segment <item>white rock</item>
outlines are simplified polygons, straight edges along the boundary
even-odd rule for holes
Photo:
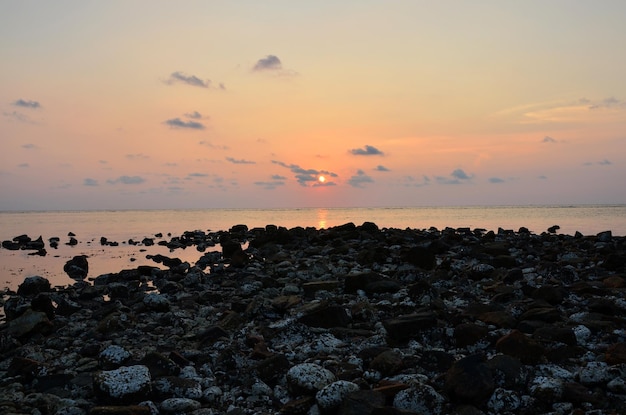
[[[588,341],[592,334],[590,329],[583,325],[579,325],[573,328],[573,329],[575,336],[577,340],[577,344],[582,346],[586,345],[587,341]]]
[[[529,389],[532,396],[543,400],[556,400],[560,399],[563,393],[563,381],[560,379],[544,376],[537,376],[530,382]]]
[[[186,398],[170,398],[163,401],[160,406],[161,410],[166,413],[173,413],[178,414],[192,411],[200,408],[201,404],[194,400]]]
[[[341,380],[332,383],[319,391],[316,395],[316,400],[318,405],[322,411],[329,410],[333,408],[338,407],[347,395],[352,392],[357,391],[360,389],[358,385],[352,382]]]
[[[99,355],[100,359],[108,363],[118,365],[122,364],[130,358],[131,354],[122,347],[117,345],[110,345],[103,350]]]
[[[309,363],[303,363],[294,366],[287,371],[286,378],[290,391],[303,391],[315,393],[336,380],[333,373],[317,364]]]
[[[512,412],[518,410],[521,404],[519,396],[513,391],[501,388],[496,388],[492,395],[487,403],[488,408],[492,411],[496,413],[503,413]]]
[[[607,382],[613,379],[613,377],[609,371],[609,366],[604,362],[588,362],[585,366],[580,369],[579,374],[578,373],[580,382],[584,385],[594,385]]]
[[[136,365],[134,366],[122,367],[115,370],[98,372],[94,376],[94,388],[102,394],[114,400],[122,401],[128,398],[149,393],[151,389],[151,379],[149,369],[143,365]]]
[[[401,391],[397,393],[393,401],[393,406],[398,409],[406,410],[416,412],[423,415],[438,415],[442,414],[445,398],[438,393],[437,393],[435,389],[428,385],[419,385]]]

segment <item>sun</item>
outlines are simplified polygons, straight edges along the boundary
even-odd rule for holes
[[[326,180],[325,176],[321,175],[318,177],[318,181],[321,183],[324,183]]]

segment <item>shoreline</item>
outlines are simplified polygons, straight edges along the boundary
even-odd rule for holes
[[[626,403],[626,237],[616,237],[609,231],[590,236],[556,234],[557,229],[537,235],[526,230],[490,232],[466,228],[420,230],[383,228],[368,221],[359,226],[350,223],[326,229],[234,226],[228,231],[212,232],[193,231],[182,233],[170,255],[152,256],[153,266],[143,265],[96,276],[87,284],[89,258],[69,260],[66,268],[76,284],[54,289],[42,279],[25,280],[4,304],[7,320],[0,328],[0,407],[19,414],[22,409],[8,397],[36,394],[51,407],[73,414],[128,413],[189,413],[197,415],[224,413],[306,413],[310,410],[338,414],[409,411],[415,413],[520,413],[590,411],[617,413]],[[181,247],[196,249],[199,259],[194,265],[175,257]]]

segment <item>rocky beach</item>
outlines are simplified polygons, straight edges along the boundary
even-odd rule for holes
[[[68,415],[359,414],[473,415],[478,414],[626,414],[626,238],[607,231],[592,236],[559,234],[557,225],[538,235],[525,229],[489,231],[469,228],[392,229],[368,222],[358,225],[351,223],[326,229],[236,226],[220,232],[190,231],[178,236],[147,238],[137,244],[164,244],[172,255],[149,255],[155,266],[140,266],[89,277],[89,257],[76,255],[63,269],[75,284],[54,288],[46,278],[28,276],[16,290],[7,290],[2,300],[6,320],[0,323],[0,414]],[[23,235],[2,243],[3,249],[46,250],[46,242]],[[197,251],[198,260],[191,264],[176,257],[181,249]],[[102,237],[102,247],[117,243]]]

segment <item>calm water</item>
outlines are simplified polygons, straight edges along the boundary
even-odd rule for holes
[[[366,221],[374,222],[380,227],[426,229],[432,226],[441,229],[448,227],[482,228],[495,231],[499,228],[518,230],[522,225],[535,233],[543,232],[552,225],[560,225],[560,233],[571,235],[578,231],[586,235],[594,235],[602,231],[611,230],[615,236],[626,236],[626,205],[608,206],[535,206],[513,207],[462,207],[376,208],[244,209],[109,211],[0,212],[0,240],[7,240],[24,233],[36,239],[41,234],[45,241],[54,236],[61,237],[61,242],[57,250],[47,247],[47,257],[29,256],[27,251],[11,251],[0,248],[0,287],[15,289],[26,276],[39,275],[46,277],[55,285],[65,285],[73,283],[63,272],[63,264],[75,255],[89,255],[90,277],[143,265],[158,265],[145,258],[146,254],[160,254],[178,257],[193,264],[203,254],[191,248],[170,253],[167,248],[159,246],[148,247],[128,245],[125,241],[132,239],[141,241],[145,237],[153,237],[157,232],[177,236],[188,230],[218,231],[227,230],[235,224],[245,224],[251,228],[273,224],[290,228],[297,226],[327,228],[350,222],[359,225]],[[99,241],[101,236],[120,243],[119,247],[101,247]],[[80,244],[72,247],[66,245],[69,231],[75,234]]]

